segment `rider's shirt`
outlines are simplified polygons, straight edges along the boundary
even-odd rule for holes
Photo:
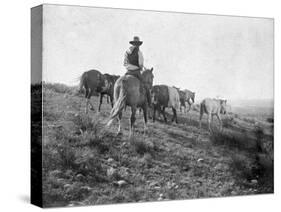
[[[124,65],[127,70],[133,70],[142,69],[144,64],[144,61],[142,52],[136,48],[134,47],[136,46],[132,46],[125,52],[124,61]]]

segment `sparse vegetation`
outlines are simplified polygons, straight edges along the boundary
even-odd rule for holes
[[[194,198],[228,196],[264,193],[273,193],[273,143],[272,126],[268,121],[263,125],[255,125],[241,115],[231,114],[230,118],[223,117],[224,128],[222,132],[216,131],[210,135],[206,129],[207,124],[203,123],[203,129],[197,129],[199,113],[194,109],[187,114],[179,113],[179,125],[161,122],[149,123],[149,131],[144,135],[142,131],[143,127],[143,120],[138,116],[136,123],[136,134],[132,139],[128,139],[129,130],[128,111],[124,113],[124,136],[116,136],[116,127],[105,128],[105,124],[111,108],[109,104],[104,106],[104,110],[100,113],[90,112],[87,116],[84,112],[85,105],[82,97],[66,86],[45,84],[44,88],[43,137],[43,196],[44,206],[52,206],[81,205],[166,200]],[[94,96],[92,100],[96,108],[97,102]]]
[[[57,93],[66,94],[77,94],[78,92],[78,88],[75,86],[71,87],[60,83],[43,83],[43,87],[45,90],[49,90]]]

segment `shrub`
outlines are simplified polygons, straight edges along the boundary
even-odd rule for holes
[[[77,164],[75,163],[76,155],[75,149],[69,145],[70,144],[66,141],[63,141],[62,143],[58,145],[57,151],[59,156],[59,158],[61,165],[64,169],[73,169],[77,168]]]
[[[223,132],[219,131],[215,131],[210,135],[210,139],[214,145],[222,145],[227,146],[231,148],[244,149],[251,149],[256,148],[252,139],[245,133],[237,133],[239,132],[233,133],[228,133],[224,131]]]
[[[274,123],[274,118],[267,118],[266,121],[270,123]]]
[[[231,162],[231,166],[230,166],[232,171],[238,178],[239,179],[243,180],[244,179],[249,180],[254,179],[257,177],[256,175],[258,167],[258,164],[256,163],[254,158],[250,158],[248,155],[239,153],[238,152],[230,155],[232,160]]]
[[[130,141],[135,152],[136,152],[141,155],[145,155],[143,154],[148,153],[153,154],[154,150],[154,143],[150,141],[146,140],[136,139],[138,138],[132,138],[131,141]]]
[[[77,90],[79,90],[75,87],[68,86],[60,83],[44,83],[43,86],[44,89],[47,90],[52,90],[53,92],[65,94],[67,93],[68,94],[73,94],[77,93]]]
[[[234,118],[230,116],[228,117],[227,117],[223,119],[222,118],[223,127],[228,128],[232,126],[233,124]]]
[[[105,136],[103,135],[107,132],[104,130],[104,127],[101,121],[101,119],[98,115],[91,117],[86,114],[82,113],[78,113],[80,114],[76,114],[72,120],[74,123],[77,129],[78,130],[82,130],[83,132],[87,131],[92,133],[93,136]]]

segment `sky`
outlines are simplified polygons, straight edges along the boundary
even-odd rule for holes
[[[274,75],[273,46],[273,19],[224,16],[178,13],[100,8],[68,6],[44,5],[43,14],[43,80],[47,82],[57,82],[69,85],[77,85],[79,76],[85,71],[92,69],[96,69],[104,73],[123,75],[126,71],[123,65],[124,53],[130,47],[129,42],[135,36],[139,36],[143,43],[141,47],[144,57],[144,65],[148,68],[154,67],[154,84],[163,84],[191,90],[195,92],[198,100],[207,97],[223,97],[227,99],[273,99],[273,79]]]

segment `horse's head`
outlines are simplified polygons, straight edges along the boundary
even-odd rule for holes
[[[142,78],[144,83],[148,88],[149,89],[151,90],[152,88],[154,75],[153,74],[153,68],[149,69],[145,69],[142,73]]]
[[[226,112],[226,104],[227,100],[220,100],[220,106],[221,104],[220,113],[222,114],[226,114],[227,110]]]
[[[191,92],[190,98],[194,104],[195,101],[195,92]]]

